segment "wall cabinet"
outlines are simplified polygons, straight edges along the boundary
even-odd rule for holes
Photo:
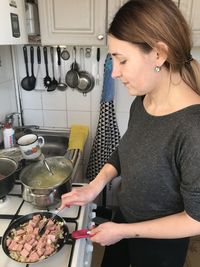
[[[184,15],[187,21],[191,27],[193,35],[193,45],[196,46],[200,46],[200,1],[198,0],[179,0],[179,7]]]
[[[64,44],[73,45],[106,45],[106,32],[107,10],[107,0],[66,0],[43,0],[38,2],[40,22],[41,39],[42,45],[60,45]]]
[[[1,31],[0,38],[0,45],[4,45],[21,44],[27,43],[27,33],[26,28],[25,11],[25,7],[24,0],[1,0],[0,3],[0,33]]]

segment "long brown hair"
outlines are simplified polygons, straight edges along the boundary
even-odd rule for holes
[[[171,0],[130,0],[119,9],[114,18],[110,26],[108,33],[121,40],[126,41],[138,45],[144,52],[149,53],[156,45],[160,41],[164,42],[168,47],[168,56],[166,61],[164,64],[169,71],[175,72],[179,72],[183,80],[187,84],[196,92],[200,95],[200,65],[196,60],[191,58],[191,50],[192,46],[191,31],[185,19],[175,3]]]

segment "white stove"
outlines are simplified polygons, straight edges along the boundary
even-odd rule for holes
[[[30,264],[19,263],[9,258],[4,252],[0,244],[0,267],[27,267],[31,266],[38,267],[57,267],[55,266],[64,267],[90,267],[91,263],[93,247],[92,242],[86,238],[76,240],[70,240],[60,251],[46,259],[38,263]],[[5,201],[0,204],[0,241],[2,241],[2,237],[10,222],[15,218],[15,219],[22,215],[24,215],[35,212],[41,211],[29,203],[23,200],[21,194],[21,183],[17,181],[13,189],[6,197]],[[83,207],[73,206],[69,208],[65,208],[63,211],[59,212],[59,216],[63,217],[67,223],[68,228],[70,233],[75,230],[90,228],[93,224],[91,219],[95,217],[95,213],[92,211],[96,208],[96,204],[89,204]],[[73,184],[73,187],[83,186],[83,184]],[[50,210],[51,213],[55,212],[55,210]]]

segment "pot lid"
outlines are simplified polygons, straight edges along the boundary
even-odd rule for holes
[[[21,173],[20,174],[20,179],[23,184],[33,189],[47,189],[59,186],[61,184],[70,178],[73,168],[71,161],[62,156],[59,156],[55,157],[51,157],[46,159],[47,162],[49,166],[53,173],[52,175],[47,169],[43,162],[44,161],[39,161],[36,163],[31,164],[23,169]]]

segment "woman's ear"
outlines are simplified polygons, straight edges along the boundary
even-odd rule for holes
[[[161,42],[157,42],[155,49],[156,55],[156,65],[158,66],[162,66],[167,59],[168,55],[168,50],[169,50],[167,45],[163,42],[159,41]]]

